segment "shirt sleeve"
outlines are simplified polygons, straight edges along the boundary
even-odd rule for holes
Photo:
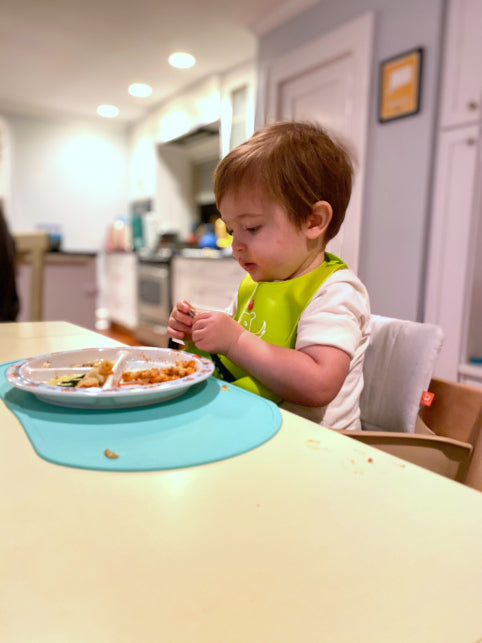
[[[335,272],[323,283],[301,315],[298,326],[297,337],[295,348],[298,350],[313,345],[328,345],[342,349],[352,358],[361,342],[368,326],[370,318],[369,298],[365,287],[355,274],[347,268]]]

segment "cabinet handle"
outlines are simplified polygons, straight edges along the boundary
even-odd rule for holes
[[[474,111],[478,109],[478,104],[477,102],[472,100],[468,102],[467,106],[469,110]]]
[[[476,144],[476,139],[472,137],[471,137],[466,140],[467,145],[472,146]]]

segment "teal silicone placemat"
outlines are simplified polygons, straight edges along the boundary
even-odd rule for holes
[[[281,425],[281,415],[277,406],[271,402],[232,385],[227,385],[213,377],[193,386],[184,394],[171,400],[143,407],[108,410],[73,409],[51,405],[37,399],[33,394],[14,388],[6,381],[4,373],[9,364],[2,364],[0,368],[0,397],[19,420],[37,454],[46,460],[61,465],[86,469],[117,471],[147,471],[179,468],[208,463],[241,454],[262,444],[276,434]],[[103,453],[107,449],[117,454],[118,459],[109,459]]]

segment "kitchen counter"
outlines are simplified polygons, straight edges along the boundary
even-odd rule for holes
[[[53,641],[212,643],[316,642],[399,643],[476,643],[482,635],[480,598],[482,591],[482,494],[284,411],[280,431],[265,444],[241,455],[205,465],[156,472],[128,473],[82,470],[52,464],[37,456],[16,417],[0,400],[0,502],[1,528],[0,639],[3,643],[46,640]],[[0,362],[57,350],[114,345],[113,341],[69,323],[0,324]]]
[[[203,259],[201,258],[216,259],[220,259],[233,258],[231,249],[199,248],[186,248],[179,251],[178,254],[181,256],[188,258]]]
[[[97,256],[97,252],[72,252],[57,251],[53,252],[48,252],[45,257],[46,262],[58,263],[68,261],[84,261],[92,258]]]
[[[48,252],[44,255],[44,262],[49,263],[56,264],[60,263],[83,262],[89,261],[97,256],[97,252],[75,252],[54,251]],[[20,264],[26,264],[30,262],[27,258],[24,257],[20,259]]]
[[[231,248],[222,249],[210,248],[196,248],[192,247],[178,248],[161,247],[156,251],[150,251],[143,249],[136,253],[139,259],[143,261],[150,261],[171,259],[176,256],[194,259],[234,259],[233,257]]]

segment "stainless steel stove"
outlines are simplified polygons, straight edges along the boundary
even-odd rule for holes
[[[148,345],[167,347],[168,343],[167,328],[170,312],[172,307],[171,262],[174,252],[167,248],[161,248],[155,251],[148,252],[142,250],[138,252],[137,271],[138,293],[138,326],[136,335],[139,340]]]

